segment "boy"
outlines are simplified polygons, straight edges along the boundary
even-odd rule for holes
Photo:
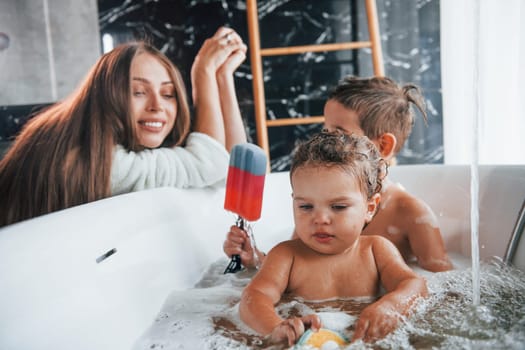
[[[356,323],[352,340],[372,341],[383,337],[396,328],[402,315],[406,315],[416,298],[427,295],[426,282],[409,268],[393,244],[383,237],[371,235],[361,236],[362,229],[372,219],[379,203],[382,180],[386,173],[386,165],[372,143],[365,137],[338,133],[322,132],[300,146],[294,154],[290,175],[293,194],[293,207],[296,239],[280,243],[270,251],[261,268],[243,292],[239,308],[241,319],[249,326],[261,334],[270,335],[274,342],[286,341],[292,346],[308,327],[317,330],[322,327],[319,317],[314,314],[291,318],[284,320],[275,312],[274,306],[285,292],[307,300],[377,296],[382,285],[386,292],[381,298],[364,309]]]
[[[391,164],[411,132],[414,120],[411,104],[415,105],[421,112],[426,120],[423,99],[419,90],[415,85],[398,86],[393,80],[385,77],[362,78],[346,77],[330,94],[324,108],[325,128],[330,131],[338,130],[348,134],[366,135],[378,148],[382,157]],[[453,267],[447,255],[436,218],[431,209],[421,200],[404,191],[400,186],[385,179],[382,194],[382,201],[373,220],[364,228],[363,235],[376,234],[384,236],[396,245],[406,262],[416,259],[421,268],[435,272],[449,270]],[[253,250],[245,232],[232,226],[223,247],[226,255],[240,254],[243,266],[254,266]],[[256,251],[262,261],[263,257],[260,252]]]

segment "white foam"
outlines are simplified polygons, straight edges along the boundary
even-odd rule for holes
[[[416,224],[421,225],[428,225],[434,228],[439,228],[439,226],[436,217],[433,213],[429,213],[429,214],[418,217],[414,220]]]
[[[387,233],[391,235],[396,235],[400,233],[401,232],[399,228],[395,226],[391,226],[391,225],[387,227]]]
[[[329,340],[323,344],[321,348],[321,350],[336,350],[340,349],[339,345],[334,341],[333,340]]]
[[[320,318],[324,328],[330,329],[334,331],[341,332],[345,331],[345,329],[352,326],[357,319],[356,316],[341,312],[317,312],[317,314]]]
[[[488,303],[487,308],[469,309],[471,276],[467,258],[451,255],[454,265],[462,269],[437,273],[433,273],[413,267],[425,276],[430,294],[429,298],[420,300],[409,319],[390,335],[374,344],[380,348],[414,348],[414,338],[437,349],[446,349],[450,347],[472,348],[478,346],[488,348],[502,344],[508,348],[523,348],[525,344],[525,309],[519,304],[525,302],[525,279],[523,273],[485,264],[482,270],[482,301]],[[283,349],[269,343],[265,337],[259,336],[239,319],[238,304],[242,290],[254,274],[246,271],[226,275],[222,273],[228,261],[223,258],[212,265],[193,289],[171,293],[151,326],[136,343],[132,350],[174,349]],[[349,310],[341,311],[336,301],[305,302],[299,299],[285,300],[276,307],[281,316],[285,317],[291,314],[306,314],[316,312],[320,317],[324,327],[342,333],[350,340],[353,326],[361,309],[372,302],[372,298],[359,298],[342,301],[353,303]],[[370,348],[359,340],[343,349]],[[512,295],[511,299],[500,305],[501,297]],[[312,350],[311,346],[295,346],[297,350]],[[339,349],[336,344],[326,344],[326,349]],[[503,329],[508,322],[517,326]]]

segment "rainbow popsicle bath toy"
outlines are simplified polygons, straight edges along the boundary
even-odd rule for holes
[[[259,219],[261,214],[264,185],[267,163],[267,159],[264,151],[259,147],[254,144],[248,143],[234,145],[231,151],[226,186],[224,208],[238,215],[236,225],[242,229],[247,228],[247,221],[255,221]],[[224,273],[234,273],[238,271],[242,268],[240,257],[239,255],[233,255],[231,260]]]

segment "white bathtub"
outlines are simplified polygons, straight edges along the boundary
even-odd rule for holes
[[[235,215],[223,211],[224,189],[186,190],[165,188],[124,195],[69,209],[0,229],[0,350],[19,349],[129,349],[150,324],[171,291],[191,288],[210,264],[223,256],[222,244],[227,228],[235,222]],[[426,200],[437,214],[448,251],[470,257],[470,168],[466,166],[437,166],[398,166],[390,169],[391,178],[401,183],[411,192]],[[493,256],[504,256],[512,231],[525,198],[525,166],[481,166],[480,171],[480,254],[482,259]],[[288,173],[271,173],[266,180],[262,218],[254,226],[257,245],[266,251],[275,243],[290,236],[292,228],[291,200]],[[513,263],[525,269],[525,244],[521,243]],[[96,259],[112,249],[117,251],[98,264]]]

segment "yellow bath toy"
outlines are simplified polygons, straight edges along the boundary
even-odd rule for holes
[[[336,349],[349,344],[349,340],[343,335],[339,333],[325,328],[321,328],[316,332],[309,329],[303,334],[296,344],[296,348],[302,345],[309,345],[316,348],[321,349]]]

